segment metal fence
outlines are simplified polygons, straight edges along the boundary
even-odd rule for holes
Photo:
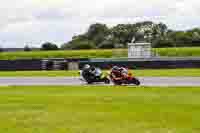
[[[28,70],[76,70],[83,67],[83,65],[88,64],[90,64],[103,69],[108,69],[112,67],[114,65],[123,66],[127,67],[131,69],[151,69],[172,68],[200,68],[200,59],[199,57],[193,58],[188,58],[158,58],[138,59],[117,58],[105,59],[86,59],[88,58],[82,59],[53,59],[33,60],[0,60],[0,71],[7,71]]]

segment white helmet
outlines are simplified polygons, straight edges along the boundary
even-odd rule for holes
[[[84,64],[84,69],[89,69],[90,67],[89,63],[88,65],[87,63],[85,66]]]

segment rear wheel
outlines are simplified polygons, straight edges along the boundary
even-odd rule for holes
[[[87,83],[88,84],[92,84],[93,82],[88,80]]]
[[[105,78],[104,81],[105,84],[110,84],[110,80],[107,78]]]
[[[140,85],[140,81],[138,79],[134,78],[133,78],[132,82],[134,82],[132,83],[138,86]]]
[[[93,80],[89,78],[85,78],[85,79],[87,83],[88,84],[92,84],[93,82]]]

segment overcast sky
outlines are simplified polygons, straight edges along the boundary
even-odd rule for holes
[[[169,28],[176,29],[187,29],[195,27],[200,27],[200,0],[7,0],[1,2],[0,7],[0,45],[3,47],[24,47],[25,44],[28,44],[32,46],[40,46],[41,43],[47,41],[54,42],[58,44],[61,44],[70,40],[72,36],[85,32],[90,24],[98,22],[107,24],[108,26],[112,26],[121,23],[134,23],[139,21],[150,20],[156,22],[162,22],[168,25]]]

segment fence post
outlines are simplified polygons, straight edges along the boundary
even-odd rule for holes
[[[71,61],[73,62],[68,62],[68,70],[79,70],[79,63],[77,62]]]

